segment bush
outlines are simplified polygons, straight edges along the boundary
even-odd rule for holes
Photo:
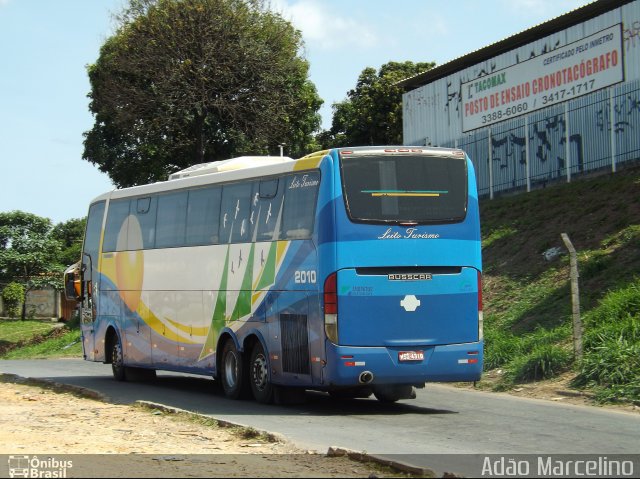
[[[585,319],[587,333],[584,339],[584,356],[580,366],[580,371],[573,384],[579,387],[589,386],[596,388],[597,398],[602,401],[610,401],[623,400],[640,403],[640,280],[636,281],[626,288],[609,293],[597,308],[590,312]]]
[[[529,357],[532,352],[550,344],[567,341],[571,336],[571,327],[568,323],[552,329],[538,328],[533,332],[526,335],[517,335],[509,331],[502,329],[487,328],[485,336],[484,370],[489,370],[501,367],[508,369],[512,369],[510,363],[523,361],[523,357]]]
[[[519,353],[520,349],[519,338],[515,337],[512,333],[499,329],[489,328],[485,330],[484,365],[484,370],[491,370],[502,366],[508,363]]]
[[[24,288],[20,283],[12,282],[5,287],[2,292],[2,298],[6,314],[11,318],[17,318],[21,312],[21,307],[24,297]]]
[[[590,312],[585,318],[585,324],[590,328],[596,328],[602,325],[611,325],[619,322],[628,316],[635,317],[640,317],[640,279],[637,279],[625,288],[609,292],[602,300],[599,306]]]
[[[544,379],[548,379],[568,369],[572,360],[572,353],[559,346],[551,344],[536,345],[531,352],[513,360],[507,369],[506,378],[512,382],[527,382]]]
[[[573,384],[577,386],[591,386],[596,389],[597,399],[604,402],[613,401],[627,401],[640,403],[640,343],[627,340],[626,338],[608,339],[603,338],[603,342],[589,351],[585,356],[581,364],[581,369]]]
[[[552,329],[548,329],[541,327],[536,328],[532,333],[522,337],[521,341],[522,345],[522,350],[527,353],[531,352],[536,348],[540,346],[562,342],[566,341],[572,337],[572,325],[566,322]]]
[[[640,344],[632,342],[623,337],[616,339],[604,339],[601,344],[589,351],[582,361],[580,377],[586,382],[594,382],[602,386],[615,385],[622,385],[628,382],[632,378],[640,378]]]

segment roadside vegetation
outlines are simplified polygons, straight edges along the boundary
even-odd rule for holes
[[[29,292],[50,288],[61,289],[63,273],[66,267],[79,260],[86,219],[73,219],[53,225],[52,220],[30,213],[17,210],[9,212],[0,212],[0,295],[3,305],[0,312],[10,318],[20,318],[24,320],[32,316],[35,312],[29,304],[28,298]]]
[[[640,403],[640,168],[635,167],[610,175],[581,180],[516,196],[482,201],[481,208],[483,243],[485,315],[485,369],[500,379],[479,386],[507,390],[523,383],[552,378],[569,371],[574,377],[571,387],[591,390],[599,401]],[[568,254],[548,255],[551,250],[566,252],[560,234],[567,232],[578,252],[584,355],[582,362],[574,361]]]
[[[0,359],[30,359],[45,358],[82,357],[82,346],[80,340],[80,330],[77,323],[68,323],[64,324],[41,320],[24,320],[0,319]]]

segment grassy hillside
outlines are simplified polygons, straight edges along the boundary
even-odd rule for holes
[[[80,331],[78,325],[69,323],[64,325],[41,320],[20,320],[0,319],[0,359],[24,359],[58,357],[82,357],[82,346],[80,342]]]
[[[617,173],[575,181],[520,195],[481,202],[484,274],[486,369],[499,368],[505,372],[498,387],[507,388],[520,382],[551,377],[561,372],[576,371],[574,386],[592,388],[602,400],[640,401],[640,168],[634,167]],[[569,271],[569,259],[560,234],[567,232],[578,252],[582,317],[585,329],[585,357],[583,363],[575,364],[573,357]],[[560,248],[565,253],[553,260],[546,260],[543,254],[552,248]]]

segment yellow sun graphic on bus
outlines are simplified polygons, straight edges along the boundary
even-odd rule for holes
[[[117,240],[116,267],[116,276],[117,286],[121,298],[132,313],[137,310],[140,301],[144,272],[144,257],[142,249],[143,244],[141,227],[137,219],[134,215],[129,215],[123,222]]]

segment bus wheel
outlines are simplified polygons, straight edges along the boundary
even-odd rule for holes
[[[272,384],[269,379],[268,361],[262,345],[258,340],[254,346],[251,355],[249,370],[251,390],[256,401],[267,405],[273,401],[274,389]]]
[[[388,385],[386,386],[378,386],[374,388],[373,393],[377,400],[384,403],[392,403],[402,399],[416,399],[416,394],[412,385]]]
[[[122,346],[119,338],[116,337],[113,343],[111,355],[112,370],[114,378],[118,381],[125,381],[126,379],[125,371],[126,369],[124,365],[123,352]]]
[[[244,374],[243,357],[237,349],[233,340],[228,339],[224,345],[222,353],[221,374],[222,384],[225,396],[231,399],[237,399],[241,397],[243,390],[243,385],[245,381]]]

